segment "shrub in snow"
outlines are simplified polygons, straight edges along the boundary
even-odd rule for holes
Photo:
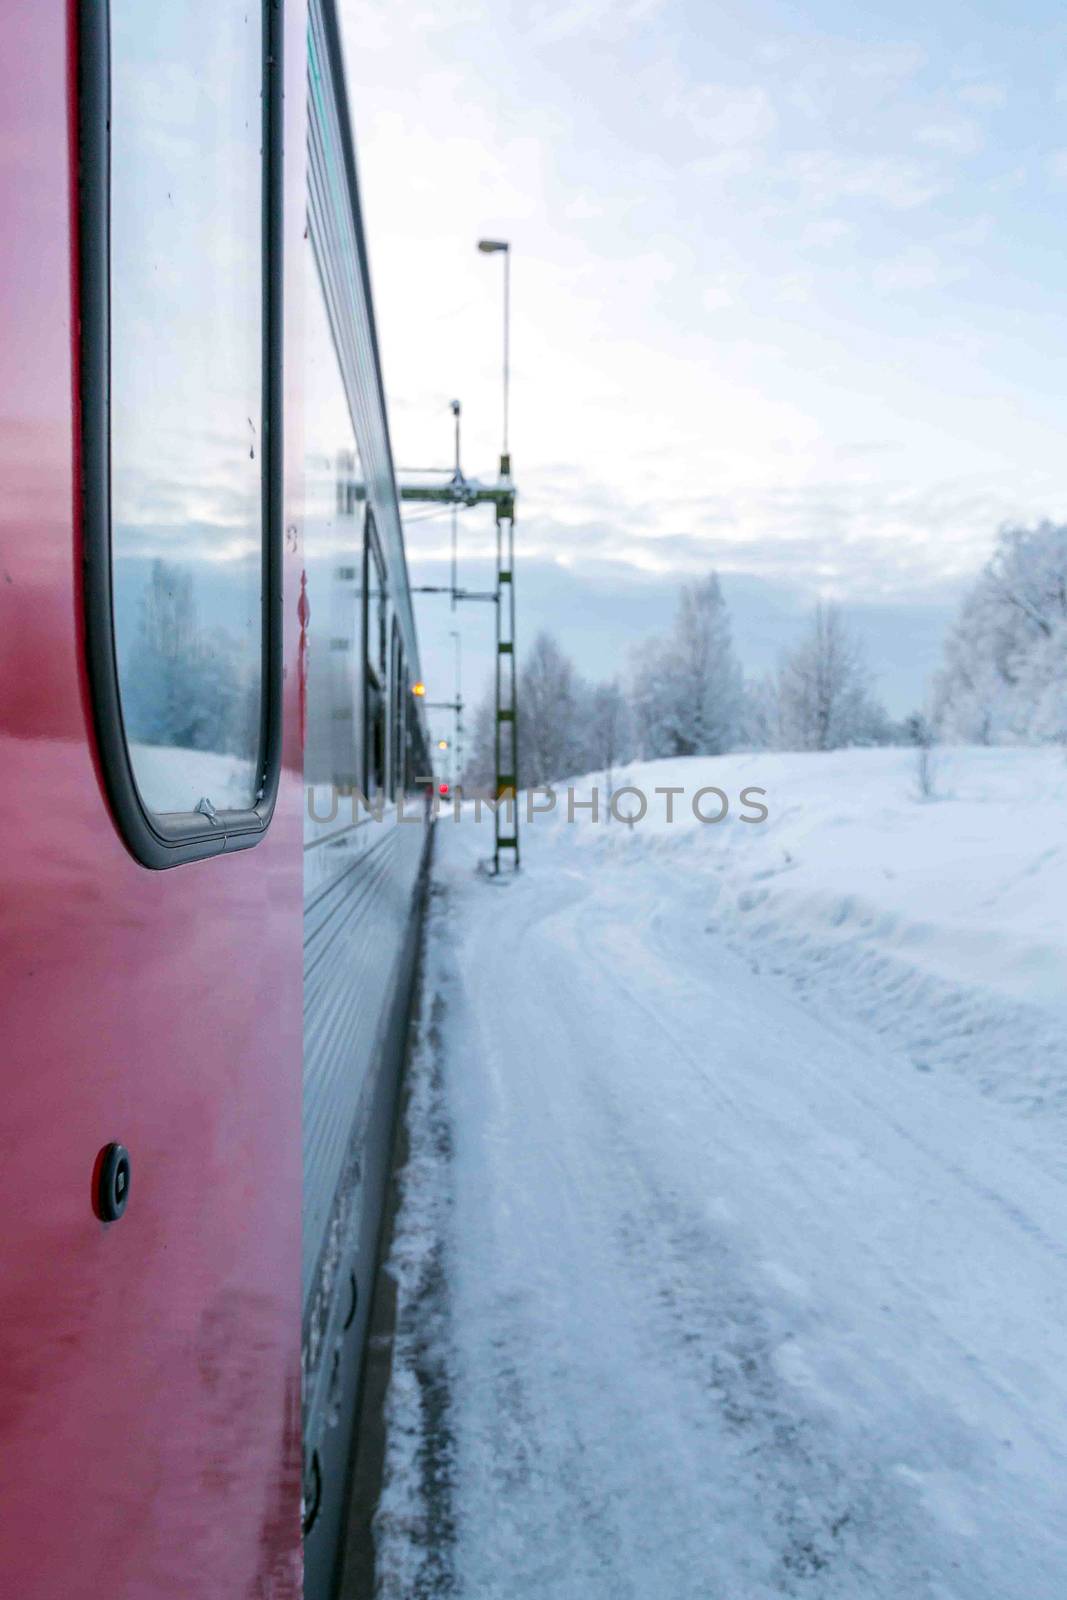
[[[934,707],[938,726],[946,739],[986,744],[1060,742],[1067,740],[1067,526],[1044,522],[1032,529],[1006,528],[1000,532],[995,552],[961,606],[960,614],[946,641],[945,663],[935,682]]]
[[[929,721],[923,714],[917,713],[905,720],[905,733],[908,740],[915,748],[915,771],[916,787],[920,798],[927,799],[933,798],[936,790],[937,764],[935,731]]]

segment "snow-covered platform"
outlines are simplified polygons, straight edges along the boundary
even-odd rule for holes
[[[785,1595],[865,1600],[1060,1600],[1067,1591],[1067,1012],[1061,981],[1067,962],[1067,769],[1056,752],[956,751],[943,758],[931,801],[915,797],[912,754],[874,749],[827,756],[744,756],[633,767],[624,776],[651,795],[656,785],[766,788],[766,823],[674,821],[568,825],[558,810],[524,832],[526,870],[507,890],[488,887],[474,871],[492,827],[441,820],[409,1123],[411,1146],[392,1264],[400,1286],[385,1482],[377,1523],[380,1593],[388,1600],[438,1594],[477,1600],[753,1600]]]

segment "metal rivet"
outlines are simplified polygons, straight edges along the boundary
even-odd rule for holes
[[[102,1221],[111,1222],[119,1220],[123,1215],[127,1206],[131,1184],[131,1166],[129,1154],[125,1147],[118,1143],[111,1143],[104,1148],[99,1157],[99,1174],[97,1188],[97,1211]]]

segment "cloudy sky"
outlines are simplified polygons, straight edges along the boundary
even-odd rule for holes
[[[900,711],[916,700],[953,603],[1004,519],[1067,516],[1067,317],[1062,286],[1067,194],[1067,13],[1046,1],[877,5],[696,0],[442,0],[340,0],[396,462],[406,468],[450,460],[450,397],[465,403],[465,469],[491,473],[499,450],[500,259],[476,254],[478,236],[509,238],[513,248],[512,456],[520,489],[520,634],[553,625],[589,673],[624,669],[628,647],[665,623],[679,580],[715,566],[724,576],[744,666],[755,672],[770,663],[815,593],[837,597],[855,619],[887,700]],[[448,519],[413,521],[408,547],[415,582],[441,581],[448,550]],[[430,687],[451,689],[447,601],[421,604]],[[462,614],[469,694],[481,686],[490,608]],[[481,583],[492,526],[478,513],[463,522],[464,579]]]

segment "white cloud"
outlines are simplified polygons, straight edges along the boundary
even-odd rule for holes
[[[981,131],[974,122],[958,119],[928,124],[917,129],[915,135],[916,142],[949,155],[964,157],[974,155],[982,148],[983,138]]]
[[[488,0],[450,0],[447,6],[398,7],[389,0],[339,0],[346,47],[362,55],[368,52],[394,52],[408,48],[413,37],[423,41],[465,27],[491,25],[492,18],[488,10]]]
[[[862,79],[892,82],[912,76],[927,64],[926,52],[917,44],[901,43],[868,47],[854,52],[849,56],[847,65],[852,74]]]
[[[710,311],[718,311],[732,307],[735,303],[735,296],[725,276],[720,276],[705,287],[702,294],[703,306]]]
[[[745,87],[705,84],[690,91],[684,98],[681,109],[697,137],[726,151],[762,144],[774,131],[777,119],[770,98],[765,89],[757,85]]]
[[[583,222],[594,221],[605,216],[608,208],[601,202],[592,198],[588,193],[580,193],[567,203],[563,209],[563,213],[570,221]]]
[[[1008,96],[1003,86],[994,82],[973,82],[964,85],[957,90],[957,98],[963,103],[979,109],[999,109],[1007,104]]]
[[[530,18],[531,32],[536,43],[549,44],[587,34],[602,35],[606,27],[624,33],[650,20],[662,7],[664,0],[566,0],[562,4],[556,0],[535,6]]]
[[[877,264],[871,275],[877,290],[888,293],[911,292],[940,287],[957,280],[964,275],[965,269],[957,259],[947,260],[932,246],[918,244],[910,246],[894,258]]]
[[[822,150],[798,153],[788,158],[784,167],[785,176],[803,189],[812,204],[831,208],[845,201],[856,200],[881,204],[893,210],[907,210],[925,205],[941,191],[941,182],[928,168],[916,162],[894,156],[863,157]]]
[[[774,301],[784,305],[806,305],[812,300],[814,286],[812,275],[805,273],[786,274],[776,282],[773,292]]]
[[[852,234],[853,227],[841,217],[816,217],[805,225],[798,242],[801,249],[815,248],[820,249],[840,246],[841,242]]]
[[[1033,522],[1048,510],[1049,500],[1030,485],[991,475],[941,479],[917,487],[909,478],[864,474],[851,481],[839,478],[807,482],[790,477],[742,482],[726,491],[620,498],[611,485],[591,478],[558,489],[552,477],[530,479],[523,517],[523,551],[526,561],[557,561],[575,554],[582,567],[608,562],[615,571],[685,577],[706,572],[710,560],[722,574],[743,573],[783,582],[809,581],[815,571],[833,578],[839,597],[852,602],[929,595],[947,583],[975,572],[988,557],[996,530],[1003,522]],[[446,533],[432,524],[425,532],[413,527],[410,544],[413,559],[444,564],[450,557]],[[492,553],[491,528],[465,532],[464,550],[485,557]],[[1067,504],[1062,485],[1053,509]]]
[[[977,319],[963,306],[941,306],[935,335],[906,298],[949,283],[985,253],[979,236],[963,241],[964,222],[982,209],[1002,238],[1018,221],[1021,202],[1004,175],[1031,154],[1029,136],[1004,128],[1002,189],[965,187],[968,172],[950,159],[961,138],[927,131],[955,127],[996,101],[938,57],[917,87],[903,80],[922,66],[920,51],[850,56],[847,42],[792,40],[781,65],[759,55],[758,24],[709,6],[680,34],[681,5],[641,39],[639,81],[618,69],[623,51],[594,48],[601,27],[612,39],[638,9],[599,1],[539,10],[540,26],[562,40],[589,33],[588,48],[529,50],[531,7],[496,7],[492,28],[444,27],[425,38],[396,0],[341,0],[351,20],[349,75],[397,461],[425,465],[451,458],[450,395],[464,400],[464,464],[471,473],[491,470],[500,442],[500,262],[476,256],[474,239],[497,232],[513,241],[512,443],[521,489],[523,551],[553,560],[574,551],[671,572],[695,571],[712,549],[734,568],[797,576],[836,560],[855,595],[978,562],[1000,517],[1054,511],[1061,502],[1059,415],[1053,416],[1054,357],[989,308]],[[818,133],[788,98],[798,82],[828,90]],[[411,536],[428,560],[448,559],[448,523],[430,522]],[[949,188],[958,242],[923,207]],[[841,453],[841,441],[895,439],[899,454]],[[742,46],[756,82],[694,82],[727,75]],[[383,17],[390,49],[365,58],[373,17]],[[526,49],[522,93],[504,92],[508,64]],[[1050,462],[1048,481],[1028,487],[1025,475]],[[1053,170],[1067,180],[1067,148],[1053,153]],[[469,538],[491,552],[491,522]],[[741,177],[723,204],[714,186]]]

